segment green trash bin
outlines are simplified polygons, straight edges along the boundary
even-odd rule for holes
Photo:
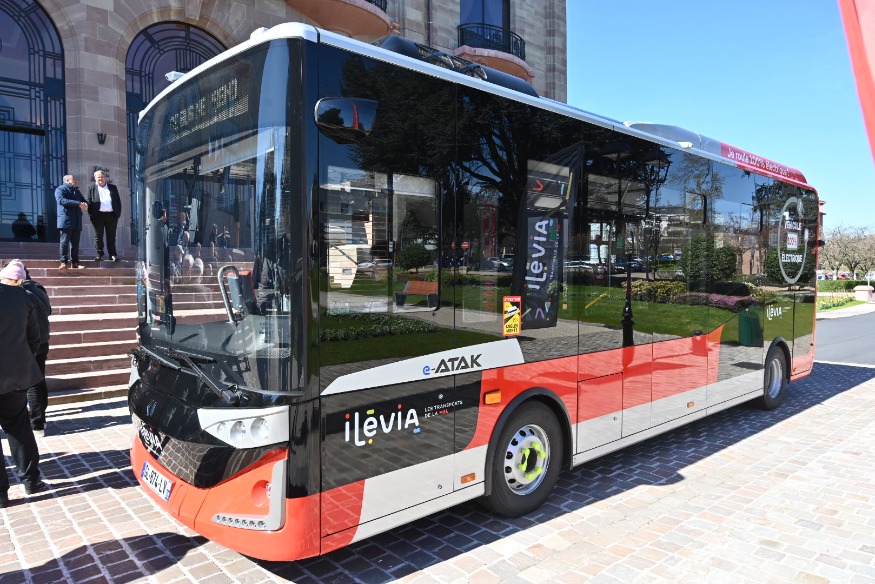
[[[741,345],[748,346],[762,346],[763,342],[763,326],[761,317],[762,311],[760,307],[751,307],[739,313],[739,341]]]

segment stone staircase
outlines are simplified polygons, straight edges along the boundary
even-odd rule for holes
[[[83,256],[83,269],[60,269],[56,256],[57,244],[29,244],[26,250],[13,243],[0,242],[0,266],[13,258],[20,258],[28,268],[31,278],[45,287],[52,305],[50,346],[46,367],[46,376],[50,405],[123,396],[127,394],[130,371],[130,350],[136,346],[137,307],[135,262],[123,259],[117,262],[94,262],[92,255]],[[198,281],[186,280],[174,284],[173,303],[175,314],[189,322],[209,322],[225,315],[224,305],[215,276],[216,265],[210,265],[208,275]]]
[[[57,244],[47,244],[50,248],[33,244],[29,252],[0,244],[0,265],[17,256],[25,263],[32,278],[44,286],[52,304],[50,348],[46,365],[49,405],[122,396],[126,395],[130,371],[130,357],[127,352],[136,345],[136,273],[133,261],[103,262],[83,261],[84,269],[59,270],[59,262],[55,259]]]

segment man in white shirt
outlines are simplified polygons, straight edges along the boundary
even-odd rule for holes
[[[97,253],[94,261],[101,261],[104,257],[104,238],[110,256],[110,260],[114,262],[118,260],[116,248],[116,234],[118,221],[121,214],[121,200],[116,186],[108,182],[108,178],[104,170],[99,170],[94,173],[95,182],[89,186],[87,197],[89,215],[95,231],[95,245]]]

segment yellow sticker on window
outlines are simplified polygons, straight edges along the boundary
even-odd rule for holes
[[[521,296],[505,296],[503,299],[503,336],[515,336],[520,334],[521,330],[521,318],[522,314],[521,307]]]

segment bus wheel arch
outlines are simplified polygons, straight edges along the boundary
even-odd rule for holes
[[[790,377],[791,357],[789,349],[783,338],[778,337],[772,343],[767,352],[764,362],[763,395],[756,400],[757,407],[767,410],[772,410],[778,408],[785,398]]]
[[[551,391],[534,389],[519,396],[509,404],[502,413],[493,431],[487,451],[485,474],[485,493],[478,501],[488,509],[500,515],[511,517],[524,515],[538,508],[547,498],[554,487],[561,469],[571,465],[571,439],[570,422],[563,403]]]

